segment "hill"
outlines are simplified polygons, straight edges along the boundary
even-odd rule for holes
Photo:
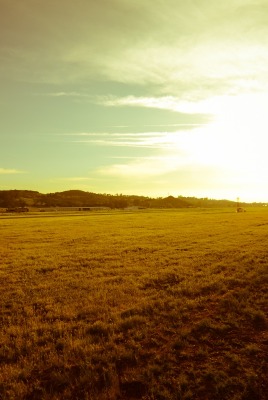
[[[98,207],[103,206],[113,208],[125,208],[129,207],[148,208],[182,208],[199,207],[203,208],[222,207],[236,207],[236,202],[228,200],[218,200],[205,198],[185,197],[181,196],[175,197],[171,196],[165,197],[152,198],[144,196],[116,194],[116,195],[92,193],[79,190],[73,190],[44,194],[37,191],[23,190],[2,190],[0,193],[0,208],[21,207]],[[242,206],[250,205],[246,203],[241,203]]]

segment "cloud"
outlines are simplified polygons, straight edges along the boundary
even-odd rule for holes
[[[82,44],[73,54],[69,54],[70,60],[78,62],[83,67],[91,67],[103,78],[128,84],[150,85],[156,91],[178,95],[184,99],[201,99],[212,93],[222,94],[244,90],[263,90],[263,81],[267,89],[266,65],[268,61],[267,50],[267,37],[268,30],[261,13],[265,8],[264,3],[248,2],[244,5],[239,1],[228,2],[224,5],[219,5],[209,1],[202,1],[198,7],[192,5],[179,5],[169,1],[166,6],[163,2],[158,2],[153,8],[151,2],[147,2],[148,8],[144,8],[145,14],[144,19],[149,25],[149,35],[133,35],[131,30],[126,29],[126,41],[119,46],[113,39],[118,39],[118,32],[113,30],[113,36],[108,41],[112,40],[112,51],[105,47],[104,53],[101,49],[98,53],[93,52],[94,57],[89,56],[92,50]],[[149,10],[159,23],[157,27],[148,16]],[[252,11],[256,17],[252,20]],[[143,26],[143,33],[147,33]]]
[[[89,177],[68,177],[66,178],[59,178],[59,180],[65,181],[76,182],[87,181],[92,179]]]
[[[268,60],[267,50],[268,40],[268,28],[265,16],[268,11],[267,0],[230,0],[223,2],[216,2],[212,0],[201,0],[197,2],[180,2],[173,0],[147,0],[143,2],[126,2],[122,0],[102,0],[98,2],[79,0],[75,3],[69,0],[54,2],[50,0],[39,2],[29,0],[17,1],[10,3],[6,2],[3,11],[2,36],[5,40],[0,54],[2,67],[7,75],[12,74],[18,79],[42,82],[58,83],[99,81],[103,80],[132,85],[149,86],[152,92],[165,95],[171,94],[185,100],[199,100],[209,95],[252,90],[266,90],[268,85],[266,73]],[[75,92],[68,94],[64,91],[54,95],[60,96],[79,95]]]
[[[170,149],[177,148],[185,139],[188,135],[189,131],[189,127],[187,126],[188,129],[184,130],[180,130],[173,132],[158,131],[150,132],[128,133],[83,133],[69,134],[66,136],[74,136],[83,139],[72,139],[72,142],[77,143],[85,143],[101,146],[125,147],[157,149]],[[191,125],[192,131],[199,128],[199,125],[195,125]]]
[[[60,92],[56,92],[42,93],[41,95],[45,96],[54,97],[72,97],[77,98],[75,97],[82,98],[88,98],[92,99],[92,95],[86,93],[76,92],[66,92],[62,91]]]
[[[140,159],[136,159],[128,163],[122,164],[115,164],[100,168],[95,172],[104,176],[127,177],[134,177],[137,179],[146,177],[157,176],[162,176],[166,174],[177,170],[181,165],[181,161],[178,157],[165,156],[161,157],[145,157]]]
[[[172,111],[180,113],[192,113],[190,114],[206,111],[208,114],[210,110],[207,106],[206,108],[202,107],[203,102],[196,102],[184,101],[178,98],[173,96],[153,97],[137,97],[132,95],[124,97],[108,96],[99,96],[97,101],[99,104],[112,107],[125,106],[141,107],[150,108],[160,109]],[[196,126],[202,124],[180,124],[186,126]]]
[[[266,90],[268,85],[267,78],[264,66],[268,64],[267,42],[254,43],[244,43],[240,40],[220,38],[213,38],[213,31],[211,37],[205,38],[203,42],[180,43],[180,40],[172,45],[153,45],[131,47],[118,57],[107,59],[100,69],[108,79],[129,84],[135,84],[155,86],[153,90],[164,93],[170,93],[177,96],[184,100],[200,100],[212,94],[236,93],[249,90]]]
[[[64,177],[54,178],[50,180],[53,183],[65,182],[76,183],[81,183],[89,181],[93,181],[95,179],[92,177],[88,177],[90,176],[84,177],[86,176],[82,177],[80,176],[78,177]]]
[[[25,173],[25,171],[21,171],[16,169],[12,169],[0,168],[0,175],[6,175],[17,174],[21,174]]]

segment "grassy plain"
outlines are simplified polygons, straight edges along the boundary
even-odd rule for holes
[[[59,399],[90,400],[140,399],[155,400],[267,400],[267,350],[268,344],[267,327],[268,259],[268,210],[264,208],[252,209],[237,215],[233,209],[213,210],[185,210],[121,212],[92,212],[73,215],[32,215],[16,217],[0,216],[0,394],[2,400],[55,400]]]

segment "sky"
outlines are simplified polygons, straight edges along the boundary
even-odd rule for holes
[[[153,197],[188,196],[247,201],[268,202],[268,159],[267,155],[268,129],[268,0],[106,0],[0,0],[0,190],[18,189],[35,190],[46,193],[75,189],[98,193],[141,195]]]

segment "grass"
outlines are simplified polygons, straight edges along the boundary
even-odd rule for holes
[[[1,244],[0,249],[0,398],[4,400],[111,399],[180,400],[264,400],[268,398],[266,382],[268,337],[267,332],[268,254],[267,249],[268,229],[268,211],[264,208],[252,208],[247,213],[237,214],[232,210],[185,210],[89,213],[42,215],[36,214],[18,217],[0,217]]]

